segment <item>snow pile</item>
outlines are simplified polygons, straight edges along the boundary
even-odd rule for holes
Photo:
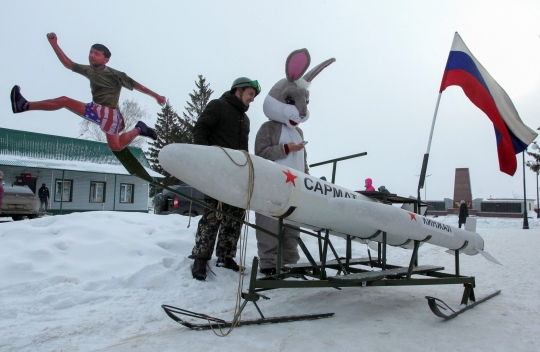
[[[213,266],[206,283],[191,279],[189,254],[193,245],[198,218],[192,219],[191,227],[187,228],[188,218],[177,215],[159,216],[151,214],[113,212],[87,212],[0,224],[0,351],[150,351],[209,350],[230,351],[307,350],[366,349],[376,351],[399,350],[461,350],[502,351],[511,350],[536,351],[536,336],[540,323],[537,317],[539,285],[536,279],[539,275],[540,221],[529,218],[530,230],[522,230],[522,219],[478,218],[478,231],[485,240],[486,250],[505,265],[497,266],[480,256],[460,256],[462,275],[476,275],[477,297],[502,289],[500,295],[447,323],[430,313],[424,295],[435,296],[457,308],[463,289],[457,285],[447,286],[380,287],[335,289],[283,289],[266,292],[271,300],[258,302],[265,316],[331,312],[337,313],[332,318],[312,321],[236,328],[227,338],[217,338],[212,331],[192,331],[174,322],[164,314],[160,304],[167,304],[231,320],[234,309],[238,275],[234,272]],[[420,248],[420,264],[444,265],[450,273],[454,266],[453,257],[439,247],[425,245]],[[411,252],[403,249],[389,248],[389,263],[407,265]],[[254,232],[250,231],[247,258],[257,255]],[[354,243],[353,257],[366,256],[367,246]],[[243,319],[255,318],[259,315],[252,304],[248,304]],[[345,254],[345,240],[331,238],[338,253]],[[440,222],[456,225],[457,216],[437,217]],[[305,235],[308,247],[316,254],[316,240]]]

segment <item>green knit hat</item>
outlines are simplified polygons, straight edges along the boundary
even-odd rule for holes
[[[257,80],[251,80],[250,78],[244,77],[238,77],[233,83],[231,87],[231,93],[233,93],[235,88],[247,87],[251,87],[255,89],[256,93],[256,97],[261,92],[261,88]]]

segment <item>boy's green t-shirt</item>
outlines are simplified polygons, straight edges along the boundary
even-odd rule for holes
[[[138,83],[124,73],[125,72],[118,71],[107,66],[101,71],[94,70],[90,65],[81,65],[73,62],[72,71],[80,74],[86,77],[90,80],[90,84],[93,102],[110,108],[119,109],[119,99],[122,86],[132,91],[137,84]]]

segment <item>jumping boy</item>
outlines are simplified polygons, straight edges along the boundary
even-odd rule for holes
[[[62,64],[67,68],[88,78],[90,82],[92,97],[92,102],[87,104],[64,96],[53,99],[35,102],[29,102],[21,95],[19,86],[14,86],[11,92],[11,100],[13,113],[19,113],[30,110],[37,110],[52,111],[65,108],[86,119],[99,125],[106,134],[108,144],[111,150],[116,151],[122,150],[138,136],[144,136],[156,140],[157,136],[156,132],[141,121],[138,122],[133,130],[121,133],[124,128],[124,120],[120,112],[118,103],[122,86],[131,90],[136,90],[153,97],[161,105],[165,104],[166,98],[157,94],[151,90],[138,83],[124,73],[106,66],[111,56],[109,49],[102,44],[95,44],[90,48],[89,61],[90,65],[82,65],[72,62],[59,47],[55,33],[48,33],[47,37],[52,47]]]

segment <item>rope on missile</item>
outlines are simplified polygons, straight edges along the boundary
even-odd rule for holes
[[[216,208],[217,209],[220,211],[223,211],[222,206],[222,202],[220,201],[218,201]],[[216,212],[216,215],[215,215],[218,220],[221,220],[223,218],[223,214],[220,212]]]
[[[218,322],[219,334],[214,328],[209,319],[208,322],[216,336],[224,337],[230,334],[236,326],[240,324],[241,318],[242,291],[244,278],[244,273],[246,258],[248,234],[249,227],[244,225],[244,230],[240,238],[240,264],[239,279],[236,298],[236,304],[233,318],[233,322],[227,332],[223,332]],[[255,177],[253,163],[251,157],[247,151],[241,150],[241,152],[245,155],[246,159],[244,164],[237,163],[224,148],[220,147],[218,148],[222,149],[232,162],[236,165],[241,167],[248,166],[248,177],[247,200],[244,215],[247,222],[249,222],[250,205],[252,197]],[[221,211],[221,202],[219,202],[218,207]],[[239,317],[235,320],[234,320],[237,316]]]

